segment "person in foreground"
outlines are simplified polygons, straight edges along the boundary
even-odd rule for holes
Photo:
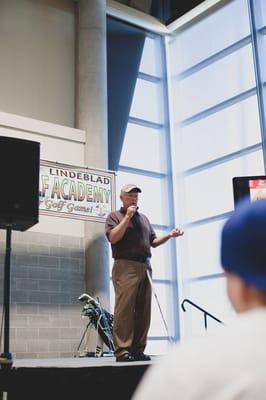
[[[238,206],[224,225],[221,240],[221,263],[225,271],[228,296],[237,313],[230,326],[222,325],[218,334],[214,336],[207,334],[197,340],[189,340],[185,343],[173,345],[168,354],[163,356],[157,364],[150,366],[136,389],[132,399],[137,400],[157,399],[208,400],[259,400],[266,399],[266,274],[266,200],[259,200],[252,203],[245,202]]]
[[[112,278],[115,294],[114,318],[113,327],[113,338],[115,349],[116,361],[130,362],[133,361],[149,361],[150,357],[143,352],[146,346],[148,330],[150,326],[151,308],[151,286],[147,273],[151,273],[151,267],[150,263],[151,253],[151,247],[156,247],[166,242],[171,238],[175,237],[182,236],[183,232],[178,229],[173,229],[169,234],[159,237],[157,237],[147,217],[138,211],[138,195],[142,190],[134,184],[128,184],[122,187],[120,197],[122,204],[120,210],[110,213],[107,217],[105,225],[106,235],[111,244],[114,261],[112,272]]]

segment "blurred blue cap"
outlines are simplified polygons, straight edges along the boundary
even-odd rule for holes
[[[245,200],[237,206],[236,210],[231,215],[223,227],[221,241],[221,263],[225,271],[232,272],[238,275],[246,282],[262,290],[266,290],[266,200],[259,200],[252,202]]]

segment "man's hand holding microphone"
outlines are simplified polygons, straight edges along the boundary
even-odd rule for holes
[[[135,205],[132,205],[128,207],[127,210],[126,214],[128,218],[129,216],[130,220],[134,215],[135,214],[139,207]]]

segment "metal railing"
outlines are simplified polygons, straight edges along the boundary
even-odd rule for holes
[[[188,303],[200,311],[204,314],[204,325],[206,331],[207,329],[207,317],[209,317],[213,319],[219,323],[223,324],[223,322],[219,319],[207,311],[190,300],[188,299],[184,299],[181,305],[181,307],[184,312],[186,312],[186,310],[184,304],[187,303]]]

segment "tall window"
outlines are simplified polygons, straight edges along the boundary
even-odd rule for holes
[[[172,241],[154,250],[152,259],[154,285],[172,337],[179,340],[179,328],[181,338],[205,333],[204,316],[186,302],[185,312],[181,311],[182,300],[188,299],[226,323],[235,315],[227,296],[223,271],[220,262],[220,239],[222,226],[234,208],[232,177],[265,174],[264,156],[266,152],[266,67],[265,47],[266,19],[266,2],[262,0],[222,0],[164,40],[158,36],[147,35],[145,43],[121,157],[118,175],[118,187],[127,182],[133,182],[144,188],[140,198],[140,208],[149,217],[158,234],[168,231],[175,225],[184,229],[185,233],[181,240]],[[164,353],[168,349],[167,334],[157,305],[153,297],[153,311],[148,350],[152,354]],[[208,330],[220,329],[220,325],[213,320],[207,319]],[[166,51],[166,69],[165,63],[163,43]]]
[[[147,215],[157,234],[161,235],[173,228],[173,214],[170,152],[169,144],[168,115],[166,96],[166,81],[163,42],[161,36],[147,34],[145,41],[129,117],[118,170],[117,181],[117,204],[121,203],[119,199],[119,190],[124,183],[135,183],[143,189],[139,197],[140,211]],[[173,264],[174,260],[174,249],[173,244],[169,242],[160,247],[152,250],[153,285],[154,293],[152,304],[152,320],[148,339],[147,352],[151,354],[159,354],[167,352],[168,342],[168,334],[176,339],[178,335],[177,323],[178,319],[177,304],[177,290],[175,268]],[[113,293],[112,284],[110,293]]]
[[[265,173],[263,158],[261,132],[254,64],[252,39],[247,0],[235,0],[228,2],[221,2],[221,6],[185,28],[168,41],[169,49],[169,65],[171,73],[172,113],[173,122],[172,149],[175,153],[176,164],[175,168],[177,189],[175,195],[180,208],[178,212],[186,234],[179,246],[182,269],[177,272],[181,283],[182,298],[188,298],[225,322],[234,314],[227,298],[224,278],[220,263],[219,253],[221,226],[234,208],[232,182],[234,176],[261,175]],[[182,335],[197,335],[204,331],[203,315],[188,305],[183,316]],[[210,321],[209,329],[219,328],[218,324]]]

